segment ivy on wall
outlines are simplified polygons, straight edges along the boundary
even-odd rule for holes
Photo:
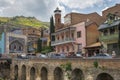
[[[98,68],[99,66],[98,61],[94,61],[93,64],[95,68]]]
[[[71,78],[71,75],[72,67],[70,62],[65,63],[67,64],[61,64],[61,68],[62,67],[66,74],[65,76],[66,76],[68,80],[72,79]]]

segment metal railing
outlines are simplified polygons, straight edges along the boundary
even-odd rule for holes
[[[52,41],[51,44],[53,46],[63,44],[73,42],[75,42],[75,39],[73,38],[66,38],[62,40],[60,40]]]

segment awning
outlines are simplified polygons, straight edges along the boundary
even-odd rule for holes
[[[100,47],[102,44],[99,42],[95,43],[94,43],[90,45],[85,47],[86,48],[91,48]]]

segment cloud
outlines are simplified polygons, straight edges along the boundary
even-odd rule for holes
[[[109,8],[110,7],[105,7],[105,8],[100,11],[103,11]]]
[[[80,13],[79,12],[78,10],[72,10],[72,12]]]
[[[75,9],[77,8],[82,9],[84,9],[90,7],[92,7],[97,4],[99,5],[100,4],[104,2],[104,0],[86,0],[88,1],[82,0],[60,0],[60,2],[64,4],[66,6],[72,9],[76,8]]]
[[[0,16],[6,16],[8,17],[20,15],[29,16],[33,16],[37,17],[39,20],[45,21],[49,21],[50,16],[54,13],[53,12],[57,6],[59,6],[58,0],[0,0]],[[62,6],[61,8],[63,9]]]
[[[49,21],[50,16],[54,14],[54,11],[56,8],[57,7],[61,8],[59,9],[62,10],[62,17],[66,14],[72,11],[76,11],[77,9],[77,13],[81,8],[81,10],[92,7],[94,8],[95,7],[96,9],[96,5],[98,7],[104,6],[106,4],[109,4],[106,2],[111,2],[112,0],[86,0],[87,1],[83,0],[0,0],[0,16],[3,16],[7,17],[23,15],[24,16],[30,16],[34,17],[33,16],[37,18],[42,21]],[[116,2],[118,1],[116,0],[115,0]],[[105,7],[107,6],[107,5],[105,6]]]

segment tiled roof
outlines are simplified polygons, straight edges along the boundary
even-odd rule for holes
[[[112,27],[120,24],[120,20],[116,20],[118,21],[115,21],[111,24],[105,23],[100,25],[98,29],[99,30]]]

